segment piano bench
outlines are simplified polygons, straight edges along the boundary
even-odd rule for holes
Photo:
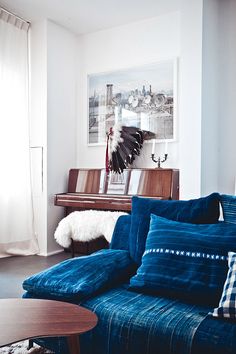
[[[86,242],[76,241],[72,240],[70,248],[66,249],[65,248],[65,252],[71,252],[72,259],[75,255],[75,254],[82,255],[88,255],[97,251],[101,249],[105,249],[109,248],[109,244],[106,239],[102,236],[98,238],[97,239]]]

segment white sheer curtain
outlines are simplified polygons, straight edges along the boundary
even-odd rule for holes
[[[9,14],[0,8],[0,169],[0,257],[5,257],[11,255],[28,255],[37,253],[38,249],[34,235],[33,224],[33,216],[30,171],[29,138],[28,95],[28,24]]]

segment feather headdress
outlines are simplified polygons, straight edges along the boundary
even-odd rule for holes
[[[144,140],[154,139],[155,135],[154,133],[148,131],[142,130],[136,127],[121,126],[120,124],[117,124],[112,127],[107,135],[106,165],[106,172],[113,171],[117,173],[122,173],[125,168],[129,167],[134,161],[136,156],[140,155],[140,151],[143,145]]]

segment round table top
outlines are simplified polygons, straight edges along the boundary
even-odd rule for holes
[[[31,299],[0,299],[0,347],[14,343],[22,340],[40,337],[55,336],[66,336],[76,334],[80,334],[90,330],[97,325],[97,316],[91,311],[80,306],[60,301]]]

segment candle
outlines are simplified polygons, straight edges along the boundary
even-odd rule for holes
[[[169,142],[165,141],[165,154],[168,154],[168,143]]]
[[[155,154],[155,139],[153,139],[152,150],[152,154]]]

